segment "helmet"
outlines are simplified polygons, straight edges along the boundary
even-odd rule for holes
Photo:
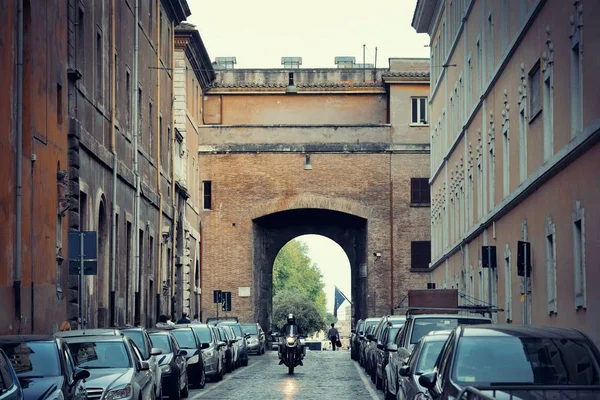
[[[290,313],[287,318],[287,320],[288,324],[295,324],[295,317],[294,315]]]

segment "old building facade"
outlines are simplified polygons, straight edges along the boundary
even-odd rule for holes
[[[597,94],[599,60],[594,55],[599,46],[600,28],[591,21],[600,13],[600,5],[597,1],[515,0],[499,2],[487,0],[418,0],[412,27],[431,36],[431,166],[432,280],[440,287],[454,287],[479,302],[491,303],[505,309],[497,315],[498,321],[576,327],[590,334],[596,343],[600,343],[600,296],[592,284],[600,280],[598,248],[600,244],[600,212],[595,206],[600,195],[598,180],[600,168],[600,99]]]
[[[85,305],[83,313],[87,328],[129,324],[153,325],[157,314],[170,312],[174,298],[172,280],[160,277],[169,276],[174,267],[174,221],[173,116],[172,110],[173,88],[173,52],[175,27],[191,13],[185,0],[115,1],[70,0],[69,4],[68,65],[68,118],[70,203],[68,223],[70,230],[96,231],[98,235],[98,274],[85,277]],[[69,283],[69,320],[76,326],[80,309],[78,298],[79,280],[73,276]]]
[[[66,317],[67,300],[66,237],[66,211],[69,205],[67,194],[67,97],[66,28],[67,7],[66,2],[50,0],[24,0],[20,1],[3,1],[0,6],[0,91],[0,135],[2,142],[0,149],[0,168],[4,179],[0,189],[0,285],[0,333],[12,334],[36,332],[53,332]]]
[[[200,217],[202,202],[201,198],[200,169],[198,154],[199,136],[203,118],[202,109],[202,96],[215,79],[215,73],[210,59],[198,31],[193,25],[182,23],[175,29],[174,82],[174,113],[175,143],[174,148],[175,172],[175,205],[176,259],[174,276],[168,278],[175,282],[176,305],[175,310],[177,316],[184,312],[191,316],[198,314],[201,319],[200,298],[201,284],[200,265],[201,256]],[[168,279],[164,275],[163,280]]]
[[[429,192],[426,184],[429,170],[429,146],[426,98],[429,91],[428,60],[391,59],[389,69],[303,69],[292,62],[283,69],[232,70],[235,57],[221,58],[227,65],[217,65],[217,80],[202,98],[203,122],[200,131],[198,152],[202,187],[201,233],[202,237],[202,310],[206,318],[217,313],[213,298],[213,290],[232,292],[232,313],[243,320],[258,321],[269,329],[271,313],[273,261],[285,242],[303,234],[320,234],[338,242],[350,260],[352,279],[353,319],[391,312],[409,287],[424,287],[428,277],[418,272],[427,270],[429,251]]]

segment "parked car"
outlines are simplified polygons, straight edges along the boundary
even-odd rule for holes
[[[206,381],[206,372],[204,366],[204,362],[202,354],[202,350],[209,347],[208,343],[205,344],[200,342],[191,327],[179,327],[168,330],[175,338],[180,347],[187,352],[186,356],[188,375],[191,384],[200,388],[204,388]]]
[[[233,332],[238,344],[239,349],[238,364],[242,366],[247,366],[249,361],[248,357],[248,353],[247,340],[250,335],[244,333],[239,323],[234,321],[219,321],[216,325],[223,326],[228,326]]]
[[[359,336],[363,334],[364,321],[363,319],[359,319],[356,324],[355,328],[351,330],[350,346],[351,350],[351,359],[358,360],[359,356],[360,341]]]
[[[224,351],[225,357],[225,368],[226,372],[232,372],[234,368],[234,351],[232,341],[229,337],[225,328],[225,327],[214,326],[215,331],[218,336],[219,341],[225,343]]]
[[[73,361],[73,357],[63,340],[50,335],[31,335],[19,336],[0,336],[0,347],[8,357],[16,374],[23,392],[24,399],[58,399],[75,400],[86,399],[86,390],[84,380],[90,376],[90,372],[77,367]]]
[[[91,375],[86,380],[87,395],[90,400],[131,398],[136,399],[145,399],[156,400],[156,394],[154,376],[147,361],[143,360],[141,353],[133,341],[124,335],[73,336],[65,338],[77,367],[87,369]]]
[[[397,356],[400,357],[400,365],[406,363],[414,347],[423,336],[432,331],[445,330],[452,329],[460,324],[465,325],[492,324],[491,318],[472,314],[467,315],[451,314],[412,314],[409,308],[405,325],[400,334],[399,340],[396,342],[398,346]]]
[[[220,341],[213,325],[196,323],[185,325],[192,329],[202,344],[208,343],[208,347],[202,350],[205,373],[207,378],[218,381],[222,379],[225,373],[225,343]],[[182,325],[176,325],[177,327]]]
[[[265,353],[266,345],[266,337],[264,332],[262,328],[259,323],[243,323],[239,325],[241,325],[242,329],[245,334],[250,335],[247,341],[248,343],[248,354],[256,354],[260,355]]]
[[[360,341],[359,356],[359,363],[364,369],[366,366],[366,353],[368,345],[370,341],[368,337],[373,334],[376,328],[378,322],[380,318],[369,319],[365,320],[365,326],[364,335],[359,336]]]
[[[0,349],[0,400],[24,400],[23,392],[16,374],[12,366],[10,361],[2,349]]]
[[[132,339],[137,346],[144,360],[148,362],[156,383],[156,399],[162,399],[162,386],[161,369],[158,361],[158,357],[161,353],[159,348],[153,348],[149,337],[145,329],[140,327],[127,327],[118,329],[128,337]]]
[[[483,396],[490,398],[574,398],[586,400],[600,398],[600,352],[588,336],[576,329],[535,326],[501,325],[479,325],[471,326],[463,325],[455,328],[446,341],[432,371],[423,373],[418,380],[420,385],[426,388],[430,396],[436,399],[453,399],[460,398],[465,390],[475,389]]]
[[[373,333],[368,337],[369,341],[365,351],[365,370],[371,377],[373,383],[377,384],[376,379],[377,378],[376,369],[378,345],[382,343],[384,328],[388,323],[402,323],[406,320],[406,316],[385,316],[380,318]]]
[[[168,330],[149,330],[148,334],[153,347],[160,349],[163,352],[159,358],[159,366],[161,370],[162,388],[162,393],[172,399],[188,398],[189,394],[189,387],[186,358],[187,352],[180,348],[173,335]]]
[[[385,375],[385,368],[389,362],[390,352],[388,349],[388,345],[393,343],[403,326],[403,321],[399,323],[388,321],[386,325],[383,328],[382,338],[377,344],[375,351],[374,369],[373,373],[376,386],[378,389],[382,389],[384,385]]]
[[[390,356],[390,362],[386,368],[386,375],[387,379],[384,385],[384,392],[386,400],[390,399],[411,400],[421,393],[426,393],[427,389],[421,386],[418,381],[419,376],[426,372],[432,370],[444,344],[451,332],[449,329],[444,331],[433,331],[422,337],[415,347],[406,365],[399,366],[394,361],[398,359]],[[397,351],[397,344],[392,344],[390,350]]]

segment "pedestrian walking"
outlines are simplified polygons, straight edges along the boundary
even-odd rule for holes
[[[336,345],[338,345],[339,339],[339,334],[338,330],[334,327],[334,323],[331,323],[331,327],[328,332],[328,338],[330,339],[332,346],[332,350],[336,352]],[[342,346],[337,346],[340,347]]]
[[[189,324],[191,322],[189,318],[188,319],[186,312],[182,313],[182,317],[177,321],[177,324]]]
[[[199,319],[199,318],[198,314],[194,314],[193,319],[191,322],[191,323],[196,324],[202,323],[201,322]]]

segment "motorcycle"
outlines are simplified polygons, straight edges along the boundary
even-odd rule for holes
[[[293,374],[296,366],[303,365],[302,360],[304,353],[305,343],[303,343],[304,337],[300,336],[294,326],[284,335],[278,334],[281,340],[279,346],[279,353],[281,361],[288,367],[288,374]]]

